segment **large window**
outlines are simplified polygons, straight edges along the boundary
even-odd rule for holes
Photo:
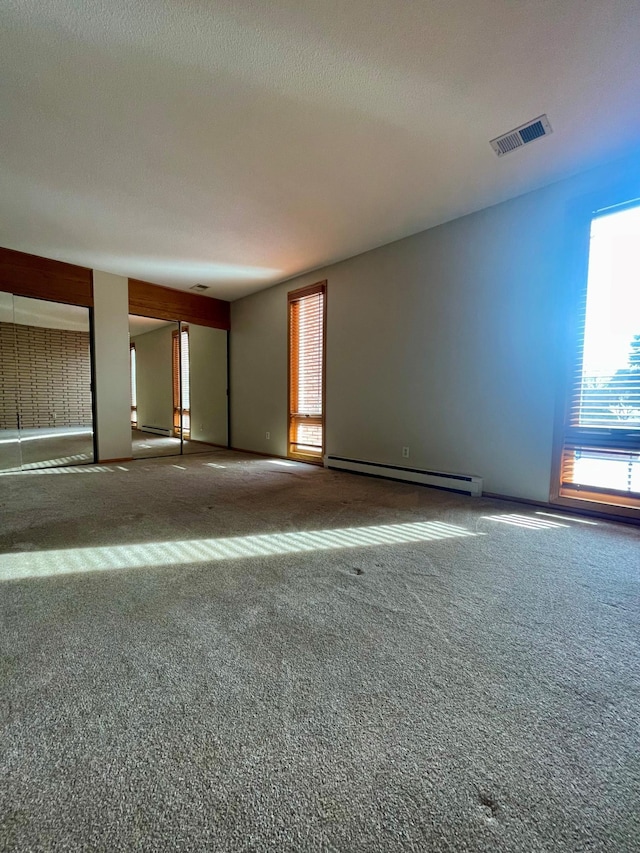
[[[559,471],[558,498],[640,509],[640,205],[636,203],[595,214],[591,221],[587,286],[580,306],[575,363],[566,413]]]
[[[313,462],[321,461],[324,448],[324,354],[326,281],[288,294],[289,327],[289,388],[288,443],[290,457]]]

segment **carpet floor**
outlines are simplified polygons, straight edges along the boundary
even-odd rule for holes
[[[42,468],[75,466],[93,463],[94,455],[92,430],[88,428],[76,427],[44,428],[40,430],[0,430],[0,473]],[[137,459],[181,455],[180,439],[162,436],[137,430],[132,430],[132,456]],[[212,453],[213,445],[193,440],[184,440],[181,454]]]
[[[90,427],[72,426],[70,427],[49,427],[40,429],[0,430],[0,472],[56,466],[80,465],[92,461],[94,457],[92,431]]]
[[[368,851],[638,852],[640,840],[640,530],[635,526],[549,515],[527,506],[465,496],[221,450],[207,455],[0,475],[1,748],[0,851]]]
[[[168,436],[163,436],[134,429],[132,433],[132,454],[134,459],[152,458],[181,455],[180,439]],[[182,444],[182,454],[203,453],[212,453],[212,445],[202,442],[185,439]]]

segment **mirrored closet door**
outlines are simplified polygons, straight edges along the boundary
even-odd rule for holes
[[[211,452],[216,447],[228,447],[227,346],[227,331],[205,326],[183,323],[181,331],[182,339],[181,351],[183,451],[185,453]]]
[[[227,331],[189,323],[130,315],[131,415],[133,458],[141,458],[178,455],[184,453],[212,452],[213,447],[228,446],[227,405]]]
[[[89,308],[11,295],[3,292],[0,296],[0,446],[0,470],[13,471],[83,464],[94,462],[93,408],[91,370],[90,313]]]
[[[14,313],[13,295],[8,293],[0,292],[0,472],[21,470],[21,460],[19,436],[19,414]]]
[[[174,341],[179,331],[179,323],[170,321],[134,315],[129,315],[130,346],[132,454],[134,458],[144,458],[179,455],[181,451],[181,435],[179,413],[176,420],[176,391],[179,405],[179,377],[175,373]]]

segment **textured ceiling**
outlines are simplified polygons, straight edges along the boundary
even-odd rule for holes
[[[640,143],[640,4],[635,0],[316,0],[136,0],[3,0],[0,15],[0,245],[177,287],[208,283],[209,295],[233,299],[295,274],[352,255],[527,191],[621,154]],[[490,150],[489,139],[546,111],[555,133],[501,159]]]

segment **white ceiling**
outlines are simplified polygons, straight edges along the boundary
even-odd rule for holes
[[[355,254],[551,182],[624,153],[640,143],[640,2],[631,0],[238,0],[4,0],[1,13],[0,58],[0,245],[181,288],[201,282],[212,286],[207,295],[233,299],[299,273]],[[498,160],[488,140],[546,111],[555,133]]]

